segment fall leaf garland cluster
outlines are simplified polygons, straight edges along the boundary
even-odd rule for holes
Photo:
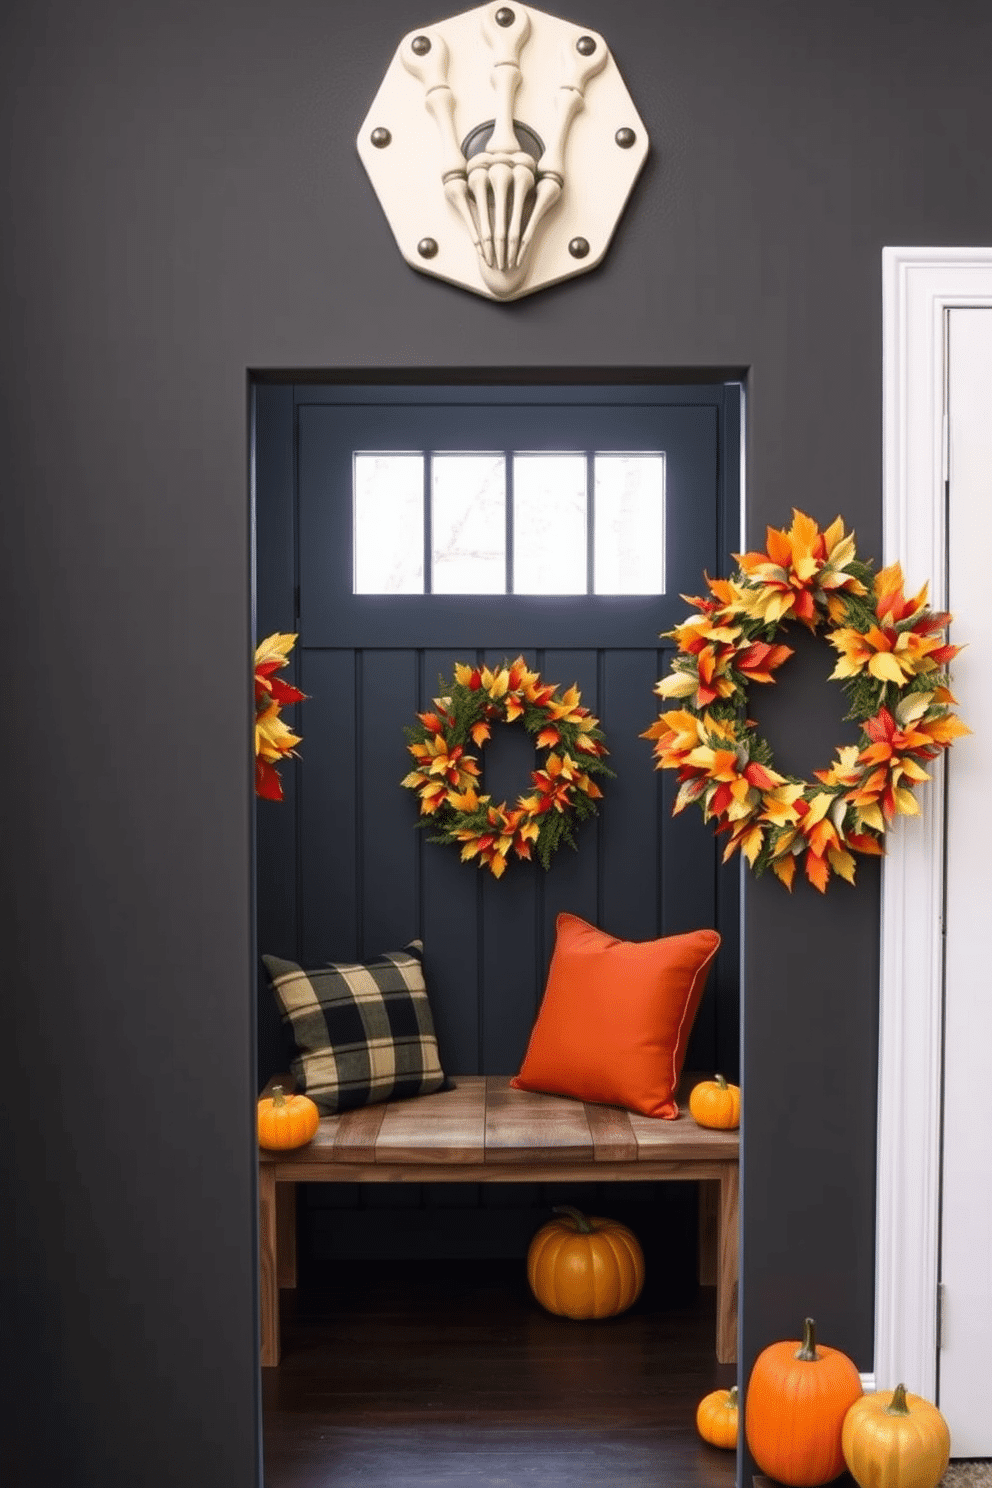
[[[679,784],[674,813],[695,802],[718,832],[729,833],[724,861],[739,849],[757,873],[769,868],[791,890],[800,859],[810,883],[824,892],[832,872],[853,883],[857,854],[883,855],[885,834],[899,815],[919,814],[914,787],[930,778],[923,766],[969,731],[953,712],[946,666],[961,648],[945,643],[951,616],[928,609],[926,584],[914,597],[905,596],[902,569],[897,562],[876,573],[857,557],[853,533],[846,534],[840,517],[822,532],[812,518],[795,510],[789,530],[767,529],[767,551],[734,555],[740,567],[732,579],[706,579],[712,598],[683,596],[698,612],[668,634],[679,646],[670,673],[655,686],[656,694],[681,706],[662,713],[642,737],[653,740],[657,769],[676,769]],[[832,676],[843,683],[850,705],[848,717],[862,724],[859,742],[839,748],[832,764],[811,783],[776,772],[770,748],[746,713],[748,685],[768,682],[793,650],[777,640],[780,627],[793,620],[822,633],[839,654]]]
[[[273,674],[288,665],[288,656],[297,638],[296,634],[275,633],[260,642],[255,651],[254,668],[256,795],[273,800],[283,800],[282,786],[277,768],[278,763],[287,756],[296,754],[295,747],[302,739],[292,732],[281,717],[281,709],[286,705],[305,700],[303,692]]]
[[[575,847],[574,824],[595,813],[602,793],[592,776],[611,774],[604,761],[607,752],[598,720],[580,703],[581,693],[574,685],[562,693],[527,667],[522,656],[494,668],[456,664],[452,683],[439,679],[440,696],[433,700],[433,710],[417,714],[418,724],[406,730],[408,746],[417,766],[400,782],[419,796],[420,824],[434,827],[433,841],[460,845],[462,861],[474,860],[498,879],[505,873],[510,853],[523,860],[535,855],[546,869],[553,853],[563,842]],[[471,748],[481,749],[497,723],[520,721],[540,749],[548,750],[543,766],[531,773],[531,790],[519,797],[514,807],[477,792],[480,764]]]

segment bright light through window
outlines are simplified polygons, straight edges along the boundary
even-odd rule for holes
[[[492,594],[506,592],[505,475],[502,454],[439,454],[433,459],[432,510],[432,592],[452,594]]]
[[[665,593],[665,458],[662,453],[596,454],[594,461],[595,538],[594,543],[594,592],[598,594],[648,595]]]
[[[415,453],[362,452],[354,457],[354,592],[358,594],[507,594],[507,459],[501,452]],[[512,453],[512,592],[522,595],[577,595],[589,592],[589,506],[592,502],[593,593],[600,595],[653,595],[665,593],[665,454],[641,451],[625,453],[583,452]],[[425,530],[430,529],[430,568],[425,581]],[[429,468],[429,509],[425,511],[425,466]],[[590,462],[593,472],[593,491],[588,490]]]
[[[513,590],[518,594],[584,594],[587,590],[587,511],[585,455],[563,454],[516,454],[513,463]]]
[[[354,465],[354,592],[360,594],[384,593],[407,594],[424,593],[423,563],[424,541],[423,457],[419,454],[372,454],[356,453]]]

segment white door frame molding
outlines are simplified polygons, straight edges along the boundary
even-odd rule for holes
[[[943,975],[944,773],[939,763],[919,801],[922,816],[891,835],[883,861],[877,1158],[874,1376],[881,1390],[900,1383],[934,1401],[936,1391]],[[992,306],[992,248],[883,248],[883,562],[901,561],[913,592],[927,578],[934,609],[946,604],[945,394],[947,312],[953,307]]]

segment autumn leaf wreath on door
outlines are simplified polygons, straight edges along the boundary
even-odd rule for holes
[[[575,825],[595,813],[602,792],[593,777],[612,775],[604,760],[608,752],[598,720],[582,703],[576,684],[561,693],[557,684],[548,684],[519,657],[493,668],[457,663],[451,683],[439,678],[439,692],[430,711],[417,714],[418,724],[405,730],[416,766],[400,783],[419,797],[420,824],[432,826],[431,841],[460,845],[462,862],[474,859],[498,879],[505,873],[511,852],[519,859],[537,858],[546,869],[555,851],[564,843],[575,846]],[[531,787],[512,807],[477,791],[481,771],[478,755],[498,724],[518,721],[534,739],[537,749],[546,751],[542,767],[531,772]]]

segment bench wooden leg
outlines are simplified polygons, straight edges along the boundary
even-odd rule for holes
[[[736,1361],[737,1342],[738,1290],[739,1173],[737,1164],[726,1164],[721,1168],[718,1231],[719,1265],[716,1279],[717,1289],[717,1315],[716,1352],[718,1363],[732,1363]]]
[[[276,1366],[280,1356],[279,1319],[279,1288],[277,1264],[277,1187],[272,1166],[262,1165],[259,1169],[259,1246],[261,1366]]]
[[[296,1184],[280,1182],[276,1184],[276,1245],[278,1288],[295,1288],[297,1283],[296,1200]]]

